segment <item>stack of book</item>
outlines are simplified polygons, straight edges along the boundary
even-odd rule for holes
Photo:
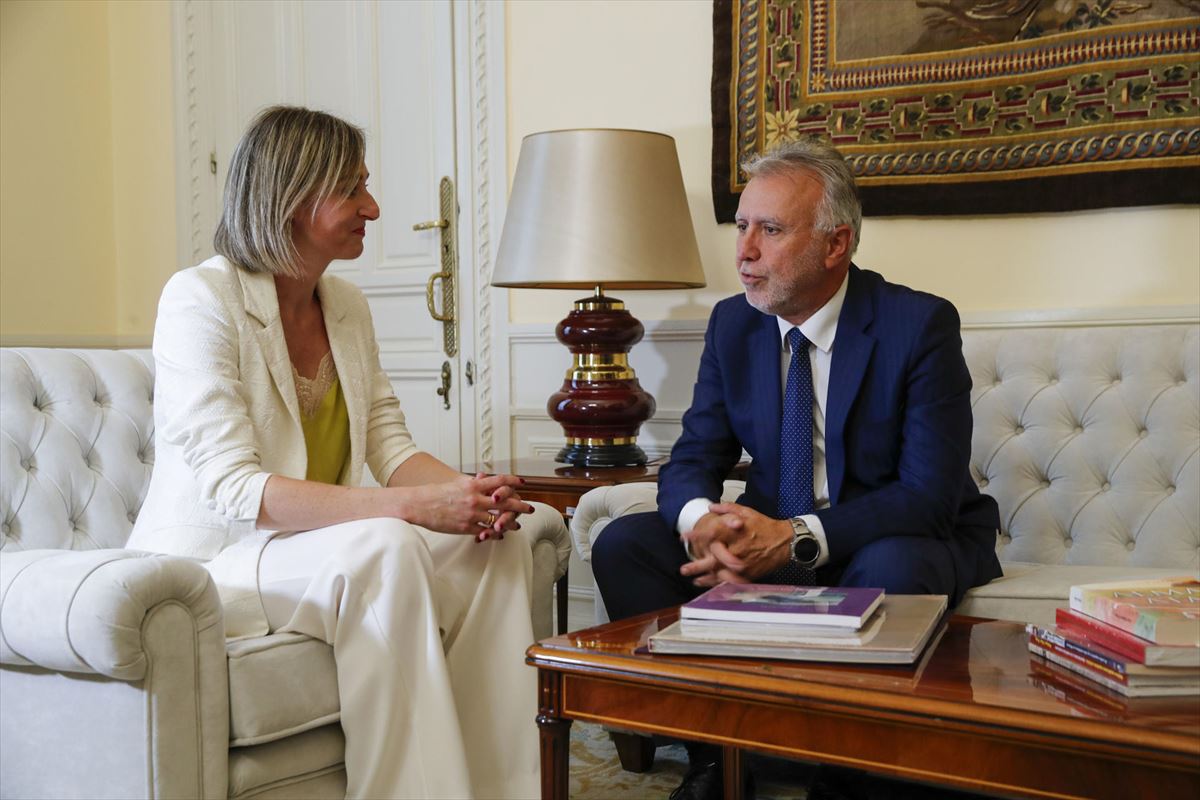
[[[723,583],[680,607],[680,620],[649,638],[649,651],[656,653],[720,655],[725,656],[872,663],[912,663],[927,645],[946,609],[947,597],[940,595],[885,596],[883,589]]]
[[[1200,695],[1200,581],[1185,577],[1159,580],[1088,584],[1071,587],[1069,608],[1058,608],[1054,626],[1027,625],[1029,650],[1073,676],[1081,676],[1127,696]]]

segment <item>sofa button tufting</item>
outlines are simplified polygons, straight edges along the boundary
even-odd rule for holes
[[[1127,542],[1126,547],[1127,551],[1133,551],[1135,548],[1135,543],[1132,539],[1131,541]]]
[[[1107,481],[1102,484],[1101,489],[1106,492],[1110,490],[1111,488],[1111,484]]]
[[[1023,426],[1018,426],[1014,429],[1014,433],[1019,435],[1024,433],[1025,429]]]
[[[1063,540],[1065,546],[1069,548],[1073,545],[1073,539],[1070,537],[1065,537]]]
[[[137,513],[132,511],[127,513],[127,518],[130,523],[136,523]]]
[[[1074,429],[1074,433],[1077,434],[1081,434],[1084,430],[1083,426],[1077,425]]]
[[[982,488],[983,487],[987,487],[989,484],[989,480],[985,478],[984,478],[980,480],[978,485]]]
[[[1138,430],[1138,436],[1141,440],[1148,436],[1148,431],[1145,427]]]
[[[1173,485],[1168,485],[1165,490],[1166,494],[1169,495],[1173,494],[1177,488]]]
[[[1051,487],[1051,481],[1047,479],[1044,479],[1040,482],[1040,486],[1044,489]]]

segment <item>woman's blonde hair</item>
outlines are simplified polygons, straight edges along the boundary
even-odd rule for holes
[[[223,209],[214,238],[214,250],[249,272],[264,272],[299,277],[297,255],[290,223],[303,205],[312,202],[312,213],[335,192],[356,183],[366,148],[363,130],[330,114],[294,106],[273,106],[262,111],[250,124],[233,153],[224,190]]]

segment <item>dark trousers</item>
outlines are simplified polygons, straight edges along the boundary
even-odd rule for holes
[[[679,569],[687,560],[681,541],[656,511],[618,517],[607,525],[592,546],[592,568],[609,616],[614,620],[684,603],[705,591],[692,585],[691,579],[680,575]],[[890,594],[947,594],[953,606],[974,582],[974,576],[957,576],[952,543],[934,538],[905,536],[880,539],[859,550],[843,563],[826,565],[817,570],[817,583],[828,586],[878,587]]]

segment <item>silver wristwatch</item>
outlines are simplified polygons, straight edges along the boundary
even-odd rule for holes
[[[791,557],[800,567],[814,568],[820,556],[820,545],[818,540],[801,517],[792,517],[790,521],[793,532],[791,547]]]

